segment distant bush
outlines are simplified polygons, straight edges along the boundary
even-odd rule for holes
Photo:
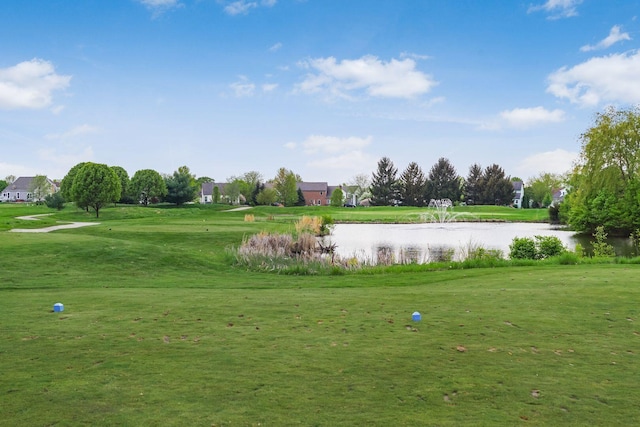
[[[536,259],[537,252],[534,239],[528,238],[524,238],[514,237],[509,247],[510,249],[509,257],[512,259]]]
[[[56,193],[49,194],[45,197],[44,201],[47,207],[54,209],[61,210],[64,208],[65,202],[63,196],[58,192],[54,192]]]
[[[611,245],[606,242],[607,234],[604,230],[604,226],[598,226],[593,236],[596,240],[592,242],[593,252],[593,257],[615,257],[615,251],[612,245]]]
[[[526,237],[524,238],[515,237],[510,246],[510,252],[509,257],[512,259],[544,259],[560,255],[566,252],[567,250],[560,240],[554,236],[534,236],[534,239]]]

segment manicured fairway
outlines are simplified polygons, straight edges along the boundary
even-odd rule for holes
[[[0,333],[0,425],[217,425],[328,425],[630,425],[640,418],[640,304],[638,265],[533,266],[485,269],[316,276],[288,276],[246,272],[230,265],[222,248],[266,227],[287,228],[286,220],[256,218],[256,223],[243,222],[244,213],[194,210],[105,212],[101,225],[40,235],[0,232],[3,269],[0,291],[4,308]],[[420,323],[410,320],[414,310],[423,314]],[[56,301],[64,303],[64,312],[52,312]],[[83,214],[63,211],[72,220]]]

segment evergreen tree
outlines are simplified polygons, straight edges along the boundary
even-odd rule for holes
[[[304,206],[306,205],[306,201],[302,190],[300,189],[302,188],[298,188],[297,191],[298,200],[296,204],[296,206]]]
[[[476,163],[469,168],[469,172],[465,181],[464,186],[464,197],[466,202],[470,204],[482,204],[481,189],[481,183],[483,171],[481,166]]]
[[[370,189],[372,195],[371,200],[371,205],[386,206],[395,204],[399,199],[397,177],[396,179],[397,169],[388,157],[382,157],[378,163],[377,171],[372,174],[372,179]]]
[[[429,173],[427,183],[427,200],[436,199],[449,199],[453,202],[460,201],[461,192],[461,178],[457,173],[455,167],[445,158],[440,158],[432,167]]]
[[[399,183],[399,189],[400,199],[405,206],[423,206],[425,202],[426,179],[422,170],[418,164],[414,162],[411,162],[400,176]]]
[[[492,205],[507,205],[513,200],[515,193],[509,176],[505,176],[504,170],[497,164],[493,164],[485,169],[481,181],[481,199],[483,204]]]

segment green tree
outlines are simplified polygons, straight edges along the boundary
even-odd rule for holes
[[[297,194],[298,200],[296,204],[296,206],[305,206],[306,204],[306,200],[304,196],[304,194],[301,188],[298,188],[297,190]]]
[[[213,196],[212,194],[213,199],[213,203],[216,204],[220,203],[221,197],[220,190],[218,186],[216,185],[214,185],[213,190]]]
[[[0,191],[4,190],[8,185],[8,182],[5,180],[0,180]]]
[[[144,169],[136,172],[132,178],[130,184],[131,193],[135,200],[139,200],[144,206],[148,206],[149,203],[155,199],[164,197],[167,193],[167,189],[166,184],[162,176],[154,170],[148,169]]]
[[[278,199],[284,206],[291,206],[295,205],[298,199],[297,190],[297,182],[301,181],[300,177],[291,171],[284,168],[280,168],[277,173],[273,181],[274,188],[278,195]]]
[[[371,205],[388,206],[397,203],[400,197],[398,192],[397,169],[388,157],[384,157],[379,160],[377,167],[377,171],[372,174],[370,189],[371,193]]]
[[[189,170],[185,165],[173,173],[171,176],[165,177],[165,183],[167,191],[165,198],[167,202],[179,205],[192,201],[196,198],[198,190],[197,186],[197,182],[194,177],[190,174]]]
[[[370,180],[368,174],[356,174],[349,182],[349,187],[351,191],[356,197],[358,201],[371,197],[370,186]]]
[[[552,196],[554,191],[559,189],[564,186],[564,178],[558,174],[544,172],[528,180],[525,192],[533,202],[534,206],[539,207],[548,207],[552,200]]]
[[[256,198],[259,205],[270,205],[277,202],[278,198],[278,195],[275,189],[268,187],[264,187],[258,194]]]
[[[7,175],[5,178],[6,183],[7,181],[7,185],[9,185],[13,183],[16,179],[15,175]]]
[[[464,197],[465,201],[469,204],[478,204],[482,203],[482,198],[481,183],[482,179],[483,171],[482,167],[477,163],[470,166],[468,174],[463,186],[464,192]]]
[[[121,203],[130,203],[134,200],[129,196],[129,185],[130,181],[129,176],[126,170],[119,166],[111,166],[111,169],[115,172],[119,179],[121,184],[121,193],[117,201]]]
[[[461,186],[461,178],[457,173],[455,167],[445,158],[441,158],[431,167],[427,181],[427,189],[426,200],[437,199],[449,199],[453,202],[459,201],[462,193]]]
[[[405,206],[423,206],[425,201],[426,178],[422,170],[418,164],[412,161],[403,172],[400,177],[398,183],[399,193],[400,199]]]
[[[483,204],[507,205],[514,199],[514,190],[509,176],[506,176],[504,171],[498,164],[493,164],[485,169],[482,177],[480,181],[481,189],[481,199]]]
[[[570,225],[578,231],[593,233],[598,226],[603,226],[607,232],[618,235],[627,235],[640,226],[640,108],[622,109],[610,108],[596,115],[595,122],[580,138],[582,143],[580,156],[571,176],[570,182],[572,189],[565,199],[566,203],[567,219]]]
[[[334,189],[330,197],[330,206],[337,207],[339,207],[343,205],[344,201],[344,193],[342,189],[338,187],[338,188]]]
[[[47,207],[58,210],[62,210],[64,208],[65,202],[64,198],[63,197],[60,193],[61,192],[55,192],[46,196],[45,195],[44,201]]]
[[[38,202],[42,201],[45,197],[53,192],[52,185],[47,177],[43,175],[36,175],[31,181],[29,188],[29,192],[32,194],[32,199]]]
[[[242,198],[244,198],[242,194],[241,188],[243,187],[243,183],[241,179],[236,178],[226,184],[224,189],[225,195],[228,199],[229,204],[236,204],[241,203]]]
[[[104,164],[86,163],[77,173],[73,181],[73,185],[71,189],[72,200],[80,207],[89,207],[95,210],[97,218],[99,216],[99,210],[105,205],[117,201],[121,193],[121,186],[119,178],[113,170],[108,166]]]
[[[71,168],[62,180],[60,186],[60,190],[61,194],[66,201],[72,201],[73,199],[71,193],[71,188],[72,190],[74,180],[77,173],[87,162],[80,162]]]

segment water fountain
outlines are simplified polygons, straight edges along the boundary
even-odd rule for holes
[[[448,210],[454,206],[450,199],[446,198],[444,199],[431,199],[428,206],[431,210],[420,215],[422,221],[425,222],[441,223],[442,224],[454,221],[458,216],[467,215],[467,213],[461,212],[457,213],[451,212]]]

